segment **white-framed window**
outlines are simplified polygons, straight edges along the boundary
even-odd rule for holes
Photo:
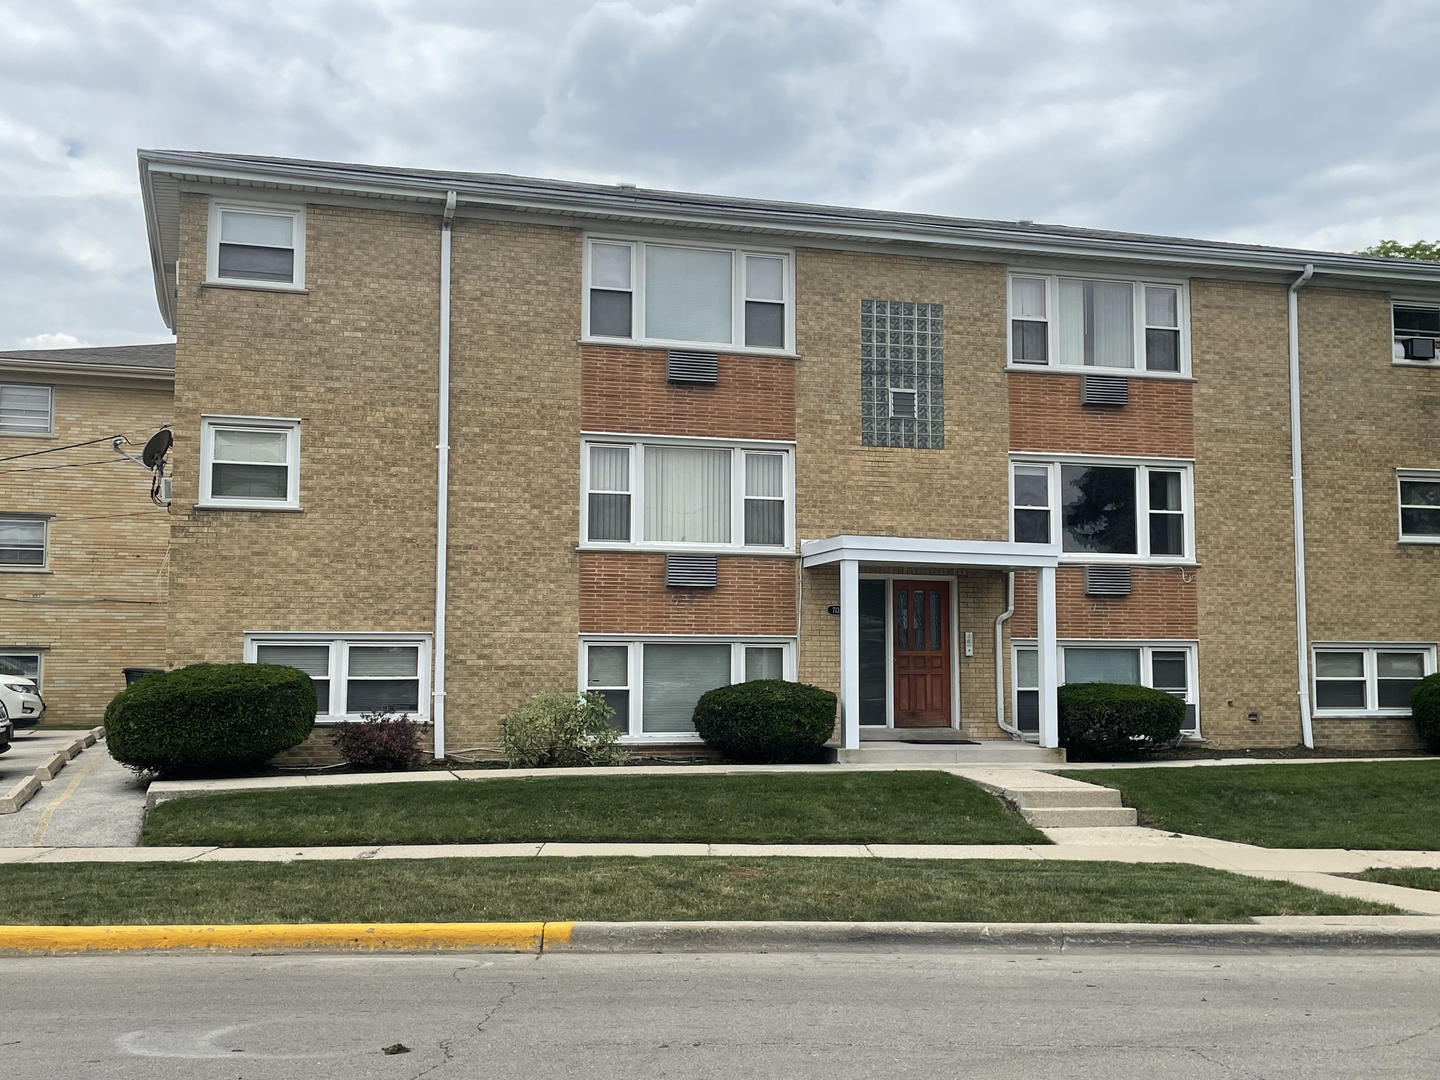
[[[1076,457],[1047,460],[1011,457],[1011,539],[1021,543],[1059,543],[1065,562],[1158,562],[1166,565],[1194,561],[1192,468],[1188,462],[1166,461],[1132,462],[1122,459]]]
[[[580,640],[579,690],[601,693],[615,713],[612,722],[626,738],[669,741],[694,739],[693,711],[700,696],[712,688],[761,679],[796,679],[794,641],[788,638],[694,638],[668,637],[634,638],[591,637]]]
[[[595,236],[586,239],[584,269],[583,335],[586,339],[745,351],[794,352],[793,254],[786,250],[735,248],[695,242],[675,242]]]
[[[1199,737],[1198,648],[1196,642],[1174,641],[1077,641],[1059,642],[1059,683],[1102,682],[1144,686],[1165,691],[1183,700],[1186,706],[1182,732],[1189,737]],[[1022,732],[1036,732],[1039,724],[1038,650],[1032,642],[1016,642],[1012,649],[1012,706],[1016,724]]]
[[[202,420],[201,445],[200,503],[201,507],[249,509],[299,509],[300,420],[296,419],[205,416]]]
[[[0,435],[48,435],[53,433],[53,389],[47,385],[4,383],[0,385]]]
[[[1103,277],[1089,277],[1016,271],[1009,276],[1009,364],[1014,367],[1074,371],[1107,371],[1175,375],[1189,374],[1188,290],[1185,282]]]
[[[278,664],[299,668],[312,678],[316,690],[318,719],[332,721],[352,720],[367,712],[405,713],[418,720],[429,719],[430,645],[427,635],[382,634],[246,634],[244,645],[244,662]]]
[[[36,649],[0,648],[0,682],[7,675],[28,678],[34,681],[37,693],[43,692],[42,680],[43,652]]]
[[[792,449],[785,444],[737,444],[678,439],[639,438],[629,441],[597,435],[587,437],[582,444],[582,543],[589,545],[628,545],[660,550],[712,549],[774,551],[794,549],[794,478]]]
[[[1436,672],[1436,648],[1434,644],[1365,644],[1328,643],[1315,645],[1312,650],[1313,705],[1316,716],[1406,715],[1410,713],[1410,693],[1421,679]]]
[[[48,520],[45,516],[23,515],[0,515],[0,571],[29,570],[44,570],[48,564]]]
[[[1437,345],[1440,341],[1440,304],[1435,301],[1418,301],[1397,300],[1392,303],[1392,362],[1398,364],[1414,364],[1424,366],[1440,366],[1437,356]]]
[[[1399,536],[1402,541],[1426,543],[1440,543],[1440,470],[1424,470],[1402,469],[1397,471],[1399,506]]]
[[[304,289],[305,212],[303,207],[213,201],[210,206],[207,253],[207,281],[213,283],[241,284],[261,288]]]

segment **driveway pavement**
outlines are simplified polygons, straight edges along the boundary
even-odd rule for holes
[[[0,815],[0,847],[102,847],[131,846],[138,842],[145,806],[145,784],[110,756],[103,739],[69,762],[54,780],[48,781],[16,814]],[[0,787],[8,787],[25,776],[81,733],[77,731],[40,731],[19,732],[9,752],[0,756]]]

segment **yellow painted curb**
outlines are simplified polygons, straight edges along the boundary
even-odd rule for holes
[[[397,950],[473,950],[515,952],[541,951],[546,945],[568,943],[573,927],[573,922],[525,923],[373,923],[219,925],[0,926],[0,954],[22,955],[188,949],[216,952],[280,949]]]

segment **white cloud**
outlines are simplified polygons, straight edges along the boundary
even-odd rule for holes
[[[87,347],[90,343],[66,332],[53,332],[31,335],[20,339],[20,349],[59,349]]]

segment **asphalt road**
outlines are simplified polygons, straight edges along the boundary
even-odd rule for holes
[[[149,956],[0,959],[5,1006],[0,1024],[0,1072],[9,1080],[71,1076],[167,1078],[519,1078],[783,1078],[787,1080],[913,1077],[1049,1078],[1280,1078],[1436,1077],[1440,1069],[1440,955],[1332,953],[1288,957],[1104,952],[1044,957],[1020,954],[890,953],[821,955],[449,956]],[[400,1043],[410,1052],[385,1055],[381,1048]]]

